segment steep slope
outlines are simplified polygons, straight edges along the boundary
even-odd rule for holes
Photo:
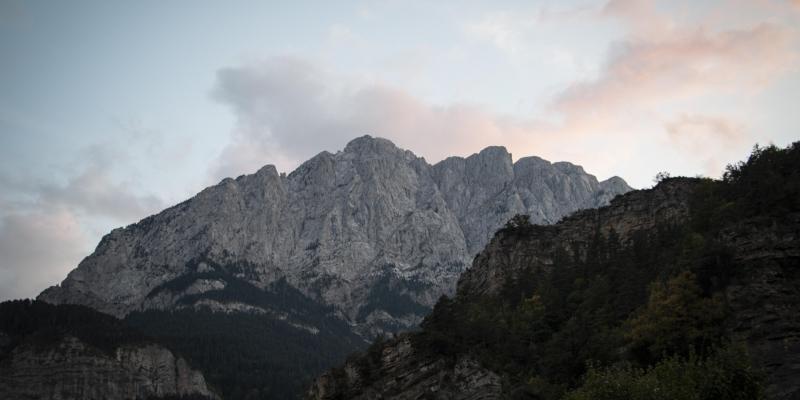
[[[366,354],[351,359],[319,378],[307,393],[309,399],[501,399],[589,399],[596,398],[667,399],[765,398],[790,400],[800,395],[800,322],[800,269],[800,143],[785,149],[757,148],[747,162],[730,167],[723,181],[681,178],[667,179],[651,190],[636,191],[615,198],[608,207],[580,211],[552,226],[529,225],[524,218],[515,218],[499,231],[460,279],[454,299],[442,298],[424,322],[422,331],[372,345]]]
[[[490,364],[479,362],[483,354],[462,346],[460,334],[476,327],[469,322],[483,312],[478,305],[487,302],[492,305],[485,312],[503,315],[503,307],[494,300],[509,297],[519,299],[518,289],[530,293],[537,280],[545,280],[564,256],[561,252],[571,252],[568,257],[586,258],[588,249],[601,232],[607,234],[613,230],[622,242],[630,241],[635,233],[651,229],[657,225],[679,222],[688,218],[690,197],[696,182],[691,180],[671,180],[651,190],[631,192],[615,199],[606,207],[578,212],[555,225],[514,227],[500,230],[474,260],[473,265],[459,278],[457,295],[454,300],[442,299],[426,322],[422,333],[402,336],[385,344],[373,345],[368,356],[349,360],[343,367],[327,373],[317,380],[307,396],[312,399],[411,399],[420,398],[443,399],[508,399],[512,390],[501,385],[501,371],[493,371]],[[470,334],[487,336],[469,344],[499,345],[508,339],[502,331],[489,334],[482,328]]]
[[[383,331],[395,331],[416,325],[441,294],[452,294],[456,280],[474,254],[511,215],[528,212],[536,222],[549,223],[574,210],[596,206],[629,189],[619,177],[601,183],[578,167],[567,163],[552,163],[528,157],[514,164],[504,148],[492,147],[465,159],[453,157],[433,166],[386,140],[366,136],[350,142],[344,150],[335,154],[324,152],[307,161],[286,177],[268,165],[252,175],[224,180],[187,201],[127,227],[112,231],[61,285],[46,290],[38,297],[47,302],[82,304],[120,317],[137,310],[167,310],[204,307],[220,311],[246,310],[280,314],[286,310],[273,310],[238,299],[203,296],[225,289],[232,277],[262,290],[281,279],[315,301],[334,307],[334,314],[368,336]]]
[[[0,397],[7,399],[149,399],[186,397],[210,399],[217,397],[206,385],[203,375],[190,367],[184,359],[176,356],[169,350],[131,330],[113,318],[78,306],[53,306],[42,303],[17,301],[0,304]]]

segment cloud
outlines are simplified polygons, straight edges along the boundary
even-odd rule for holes
[[[133,222],[163,208],[164,202],[153,194],[141,194],[131,174],[138,170],[136,152],[143,151],[146,156],[154,156],[160,147],[152,134],[131,127],[124,130],[124,137],[111,141],[93,144],[82,149],[73,160],[59,163],[46,178],[30,176],[23,168],[12,173],[0,173],[0,184],[4,189],[0,194],[0,300],[34,296],[43,289],[58,282],[90,252],[93,243],[112,228]],[[114,175],[122,169],[124,174]]]
[[[49,209],[36,212],[5,215],[0,220],[0,285],[0,300],[32,297],[45,288],[58,282],[65,277],[68,271],[75,267],[82,257],[88,252],[90,244],[75,216],[64,209]]]
[[[39,191],[40,201],[47,206],[54,207],[66,207],[86,215],[111,218],[119,221],[130,222],[148,215],[163,208],[163,202],[158,198],[152,195],[138,195],[130,192],[124,183],[114,183],[108,173],[98,168],[88,168],[80,174],[71,178],[65,185],[47,184],[40,186]]]
[[[0,184],[7,189],[0,197],[0,286],[0,301],[14,298],[33,297],[46,287],[57,283],[87,255],[98,238],[113,227],[130,223],[162,208],[163,203],[154,196],[139,196],[130,191],[126,184],[114,183],[108,173],[91,166],[62,185],[52,183],[38,184],[6,176],[0,176]]]
[[[630,107],[643,108],[655,108],[670,101],[690,100],[709,95],[747,95],[766,86],[796,66],[797,56],[796,50],[791,47],[792,41],[788,30],[777,25],[761,24],[748,29],[729,30],[715,33],[699,28],[686,33],[654,35],[654,40],[637,39],[633,37],[626,41],[617,44],[600,77],[593,81],[576,83],[560,95],[554,103],[556,110],[568,115],[584,115],[588,113],[611,112]]]
[[[391,139],[402,146],[420,151],[434,161],[453,154],[468,154],[490,144],[513,142],[530,135],[531,122],[495,115],[476,105],[462,104],[439,106],[428,104],[402,90],[385,85],[372,83],[360,83],[342,76],[337,76],[301,60],[286,58],[272,58],[258,64],[224,69],[219,72],[214,97],[231,108],[237,117],[237,124],[230,143],[222,152],[212,173],[218,178],[253,172],[266,163],[273,163],[286,170],[323,149],[334,150],[342,148],[350,139],[363,134],[373,134]]]
[[[621,36],[609,46],[604,63],[588,78],[569,82],[535,115],[502,115],[482,106],[467,102],[436,104],[424,101],[407,90],[374,81],[361,81],[298,58],[274,57],[258,63],[221,69],[213,96],[231,108],[238,120],[229,145],[223,150],[212,171],[215,179],[254,171],[270,162],[286,172],[321,149],[337,150],[356,135],[369,134],[386,137],[434,162],[449,155],[467,155],[489,145],[503,144],[518,155],[535,154],[555,160],[577,161],[601,175],[622,174],[637,182],[650,182],[640,166],[652,167],[654,146],[638,152],[633,149],[661,140],[688,160],[703,159],[695,163],[679,162],[710,174],[744,142],[756,140],[745,115],[741,122],[733,123],[730,117],[758,106],[751,100],[790,73],[798,72],[797,31],[780,19],[765,18],[760,14],[723,19],[720,15],[733,13],[718,4],[693,19],[681,18],[681,11],[656,2],[613,0],[600,9],[590,7],[524,16],[496,13],[466,27],[468,35],[477,35],[506,53],[522,55],[521,60],[535,55],[522,54],[532,48],[521,45],[525,30],[542,23],[555,26],[560,18],[579,24],[615,20],[623,29]],[[703,148],[710,155],[698,155],[696,143],[713,138],[736,144]],[[628,172],[620,170],[622,165],[629,165]]]
[[[726,164],[740,156],[741,150],[753,144],[748,142],[745,127],[724,117],[692,114],[683,114],[676,119],[665,124],[670,140],[674,145],[701,161],[705,169],[704,173],[709,176],[713,176],[719,173]]]

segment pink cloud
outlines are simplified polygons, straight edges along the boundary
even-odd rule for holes
[[[765,19],[758,16],[737,23],[719,22],[720,8],[690,21],[679,21],[675,13],[654,2],[618,0],[609,2],[598,15],[617,19],[627,31],[623,39],[611,45],[606,61],[594,80],[575,82],[555,96],[544,118],[501,115],[479,105],[464,103],[435,105],[424,102],[403,89],[372,82],[365,84],[300,60],[272,58],[262,63],[221,70],[215,97],[231,107],[239,120],[230,145],[224,150],[214,171],[216,178],[250,172],[269,162],[286,171],[322,149],[338,150],[353,136],[368,134],[385,137],[433,162],[450,155],[467,155],[489,145],[506,145],[517,156],[534,154],[555,160],[573,160],[600,174],[624,174],[619,167],[629,161],[649,165],[649,156],[636,153],[637,146],[662,141],[696,159],[696,137],[732,141],[755,141],[746,130],[747,124],[730,122],[724,111],[709,111],[704,103],[714,100],[733,102],[754,97],[788,74],[798,71],[797,31],[776,19]],[[704,146],[704,151],[714,153],[701,166],[709,173],[733,152],[723,146]],[[508,32],[501,18],[491,27],[499,32]],[[687,131],[704,132],[688,135]],[[714,117],[697,116],[712,113]]]
[[[749,92],[762,88],[796,66],[797,54],[791,47],[791,37],[786,29],[776,25],[760,24],[752,28],[712,33],[700,28],[654,41],[636,40],[618,44],[601,77],[594,81],[578,83],[567,89],[555,102],[555,108],[561,112],[570,115],[590,113],[594,111],[611,112],[627,107],[654,107],[671,100],[695,99],[699,96]]]
[[[725,117],[690,114],[685,114],[665,124],[665,128],[672,143],[683,151],[702,161],[705,169],[704,173],[709,176],[713,176],[719,173],[725,165],[742,156],[741,151],[751,145],[748,141],[745,128],[742,124],[736,123]]]
[[[515,143],[537,133],[534,122],[496,115],[476,105],[466,104],[435,106],[426,103],[402,90],[381,84],[359,84],[302,61],[286,58],[273,58],[258,64],[226,69],[220,72],[215,97],[232,108],[238,119],[231,142],[222,152],[212,172],[215,179],[254,171],[266,163],[273,163],[283,170],[290,170],[301,161],[324,149],[334,151],[341,148],[351,139],[359,135],[370,134],[391,139],[401,146],[413,149],[433,162],[452,155],[467,155],[489,145],[500,143]]]

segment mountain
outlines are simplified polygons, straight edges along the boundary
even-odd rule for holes
[[[202,374],[189,366],[185,360],[114,318],[84,307],[65,305],[55,306],[40,302],[22,301],[0,302],[0,397],[7,399],[174,399],[214,399],[219,398],[207,386]]]
[[[442,297],[418,330],[387,341],[377,341],[365,352],[322,375],[308,390],[308,399],[641,399],[796,399],[800,394],[800,231],[800,141],[785,149],[756,147],[748,161],[729,166],[722,180],[670,177],[649,190],[634,191],[618,197],[605,207],[577,212],[552,226],[531,225],[525,216],[516,217],[500,229],[459,280],[455,297]]]
[[[552,223],[573,211],[605,204],[613,197],[631,189],[618,177],[600,182],[577,165],[528,157],[515,161],[503,147],[491,147],[466,158],[452,157],[433,165],[384,139],[365,136],[352,141],[336,154],[323,152],[302,164],[288,176],[267,165],[254,174],[225,179],[186,201],[105,236],[94,251],[60,285],[45,290],[38,298],[49,303],[84,305],[118,317],[189,359],[226,398],[291,398],[300,395],[311,380],[326,369],[343,361],[348,353],[364,349],[370,340],[381,334],[415,328],[441,295],[454,293],[457,278],[498,228],[514,215],[522,213],[539,223]]]
[[[537,223],[550,223],[575,210],[597,206],[630,189],[620,177],[599,182],[580,167],[564,162],[552,163],[530,156],[513,163],[511,156],[503,147],[491,147],[467,158],[452,157],[433,165],[384,139],[365,136],[351,141],[342,152],[317,154],[286,177],[268,165],[252,175],[229,178],[182,203],[125,228],[116,229],[102,239],[95,252],[82,261],[60,285],[45,290],[38,298],[51,303],[81,304],[122,318],[133,311],[205,308],[221,311],[252,311],[286,318],[286,311],[240,299],[206,295],[224,291],[233,278],[262,290],[280,279],[318,303],[334,306],[334,313],[368,337],[383,331],[391,332],[416,326],[441,294],[452,294],[457,277],[498,228],[514,214],[527,213]]]

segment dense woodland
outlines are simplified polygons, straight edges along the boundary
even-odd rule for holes
[[[362,343],[347,330],[323,330],[317,335],[294,327],[271,316],[244,313],[232,314],[184,310],[172,312],[152,311],[133,314],[127,318],[127,322],[155,337],[162,343],[186,357],[192,366],[203,371],[207,381],[226,399],[289,399],[298,397],[315,376],[344,359],[348,353],[363,348]]]
[[[733,339],[724,327],[730,314],[723,291],[742,266],[732,263],[732,251],[719,232],[741,225],[762,224],[780,229],[786,214],[800,211],[800,142],[786,148],[756,147],[746,162],[728,166],[722,180],[695,178],[661,178],[668,179],[691,179],[696,189],[691,201],[691,217],[687,223],[635,234],[629,243],[622,243],[614,232],[604,235],[597,233],[582,258],[564,247],[556,252],[551,273],[535,270],[507,285],[497,298],[470,297],[461,293],[452,299],[443,296],[423,323],[423,330],[411,337],[417,349],[453,361],[467,353],[501,376],[506,396],[513,399],[762,399],[764,372],[752,366],[745,345]],[[380,361],[380,344],[375,344],[357,362],[368,383]],[[520,215],[498,233],[523,238],[535,229]]]
[[[225,302],[241,302],[270,309],[293,310],[290,315],[247,313],[218,313],[188,309],[176,311],[157,311],[135,312],[126,317],[125,321],[187,358],[192,366],[203,371],[208,383],[226,400],[249,399],[285,399],[298,398],[314,378],[326,369],[343,361],[347,354],[365,348],[366,342],[352,333],[346,323],[331,316],[333,310],[311,300],[281,279],[263,290],[231,275],[221,266],[215,266],[215,272],[187,278],[168,284],[179,290],[198,277],[224,279],[228,285],[222,290],[203,293],[203,297]],[[182,300],[189,304],[199,299],[188,295]]]
[[[127,344],[153,343],[153,340],[114,317],[83,306],[73,305],[54,305],[34,300],[16,300],[0,303],[0,332],[7,336],[4,342],[0,340],[0,362],[5,353],[22,343],[29,343],[45,348],[60,341],[65,336],[72,336],[109,354],[113,354],[117,347]]]
[[[331,310],[312,301],[281,280],[262,290],[224,274],[229,284],[226,290],[215,292],[211,296],[221,301],[247,301],[254,305],[277,306],[296,312],[289,321],[273,315],[240,313],[231,314],[186,310],[172,312],[152,311],[132,313],[124,321],[79,305],[53,305],[38,301],[20,300],[0,303],[0,361],[15,347],[23,343],[33,344],[42,349],[50,349],[66,336],[73,336],[113,356],[115,348],[128,344],[159,343],[187,359],[194,368],[201,370],[210,386],[225,399],[297,399],[312,380],[326,369],[343,361],[347,354],[364,348],[366,343],[351,332],[345,323],[330,316]],[[320,329],[316,334],[289,323]]]

